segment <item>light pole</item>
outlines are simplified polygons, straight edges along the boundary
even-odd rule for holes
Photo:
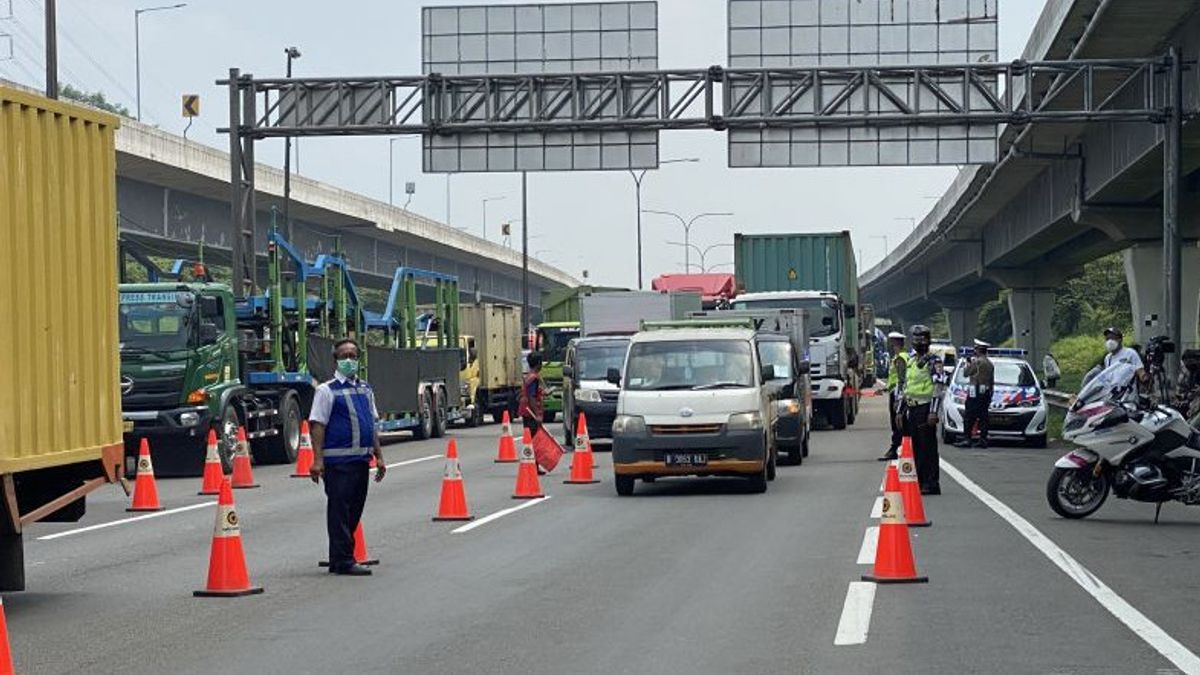
[[[487,210],[487,205],[489,201],[501,201],[507,198],[504,194],[500,196],[487,197],[482,199],[482,214],[481,235],[486,241],[487,237],[487,216],[486,218]]]
[[[639,291],[644,288],[643,281],[642,213],[641,202],[641,192],[642,182],[648,170],[644,169],[638,172],[630,168],[629,173],[633,177],[635,184],[637,223],[637,252],[638,286]],[[659,162],[659,166],[674,163],[693,163],[700,162],[699,158],[690,158],[670,159]]]
[[[706,262],[707,255],[712,251],[719,248],[732,248],[734,244],[724,243],[714,244],[704,248],[698,246],[689,242],[688,243],[672,241],[666,241],[666,244],[684,247],[687,249],[696,251],[700,260],[699,266],[701,273],[707,273],[709,269]]]
[[[917,219],[914,217],[897,217],[893,220],[897,221],[910,223],[911,231],[915,231],[917,223]]]
[[[885,259],[890,254],[890,250],[889,239],[887,235],[873,235],[869,238],[874,239],[881,239],[884,241],[885,249]]]
[[[140,67],[140,18],[142,14],[151,12],[172,10],[185,7],[187,3],[180,3],[172,5],[166,5],[135,9],[135,64],[136,92],[135,96],[136,102],[136,119],[141,122],[141,90]]]
[[[394,145],[398,138],[392,138],[388,140],[389,150],[388,148],[389,158],[388,164],[389,168],[388,175],[389,187],[388,191],[389,205],[394,207]]]
[[[294,235],[292,222],[290,218],[291,165],[291,157],[292,139],[289,135],[285,140],[284,185],[284,212],[283,216],[286,236],[289,242],[294,241],[293,236]],[[292,61],[301,57],[301,53],[296,46],[285,47],[286,63],[286,78],[292,79]]]
[[[728,212],[708,212],[699,214],[688,220],[673,212],[660,210],[645,209],[644,212],[660,215],[666,215],[676,218],[684,229],[685,261],[685,270],[690,269],[690,231],[692,227],[698,220],[708,217],[730,217],[735,214]]]

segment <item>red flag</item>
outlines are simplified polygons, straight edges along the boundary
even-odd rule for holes
[[[532,442],[536,463],[547,472],[553,471],[565,453],[563,449],[543,425],[532,438]]]

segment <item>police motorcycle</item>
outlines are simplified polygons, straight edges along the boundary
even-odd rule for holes
[[[1100,508],[1111,490],[1117,497],[1156,505],[1155,523],[1164,502],[1177,501],[1189,505],[1200,505],[1200,435],[1175,409],[1151,403],[1148,397],[1138,395],[1135,366],[1118,362],[1087,380],[1067,411],[1062,438],[1079,446],[1058,460],[1047,483],[1046,494],[1050,507],[1063,518],[1076,519],[1087,517]]]

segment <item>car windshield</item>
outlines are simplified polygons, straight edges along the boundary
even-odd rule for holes
[[[835,301],[825,298],[799,298],[795,299],[778,299],[744,300],[735,301],[734,308],[740,310],[771,309],[793,309],[806,311],[809,327],[809,333],[811,337],[825,337],[837,334],[841,329],[841,318],[838,305]]]
[[[608,370],[614,368],[620,370],[623,366],[629,343],[625,341],[586,343],[577,345],[575,358],[576,362],[576,377],[580,380],[602,380],[606,378]]]
[[[165,351],[185,349],[189,347],[192,333],[191,324],[192,307],[184,307],[174,300],[166,301],[153,301],[148,294],[141,294],[142,297],[126,297],[134,294],[124,294],[119,309],[119,335],[122,350],[129,351],[147,350],[152,351]]]
[[[995,385],[1001,386],[1031,387],[1036,385],[1036,378],[1031,368],[1026,364],[1021,362],[993,360]],[[966,363],[956,371],[955,384],[969,384],[969,378],[965,373]]]
[[[625,389],[645,391],[732,388],[745,388],[754,386],[753,361],[750,344],[747,340],[722,340],[669,341],[640,343],[631,345],[625,381]]]
[[[566,350],[569,343],[572,339],[579,337],[580,331],[576,326],[568,328],[542,328],[538,330],[538,338],[539,348],[544,362],[560,362],[564,360]]]

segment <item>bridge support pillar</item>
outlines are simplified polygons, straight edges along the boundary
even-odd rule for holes
[[[1012,288],[1009,298],[1009,306],[1013,329],[1014,340],[1018,348],[1026,350],[1031,363],[1038,364],[1049,350],[1052,339],[1052,321],[1055,296],[1054,288]]]
[[[978,308],[974,307],[967,308],[955,307],[949,307],[944,310],[948,321],[950,339],[953,345],[958,346],[970,344],[977,336]]]
[[[1134,331],[1133,340],[1144,346],[1151,337],[1165,333],[1166,327],[1164,305],[1163,272],[1163,262],[1161,241],[1142,241],[1124,251],[1124,264],[1130,295]],[[1197,331],[1200,320],[1200,250],[1195,242],[1189,242],[1181,248],[1182,301],[1181,348],[1200,348],[1200,336]]]

